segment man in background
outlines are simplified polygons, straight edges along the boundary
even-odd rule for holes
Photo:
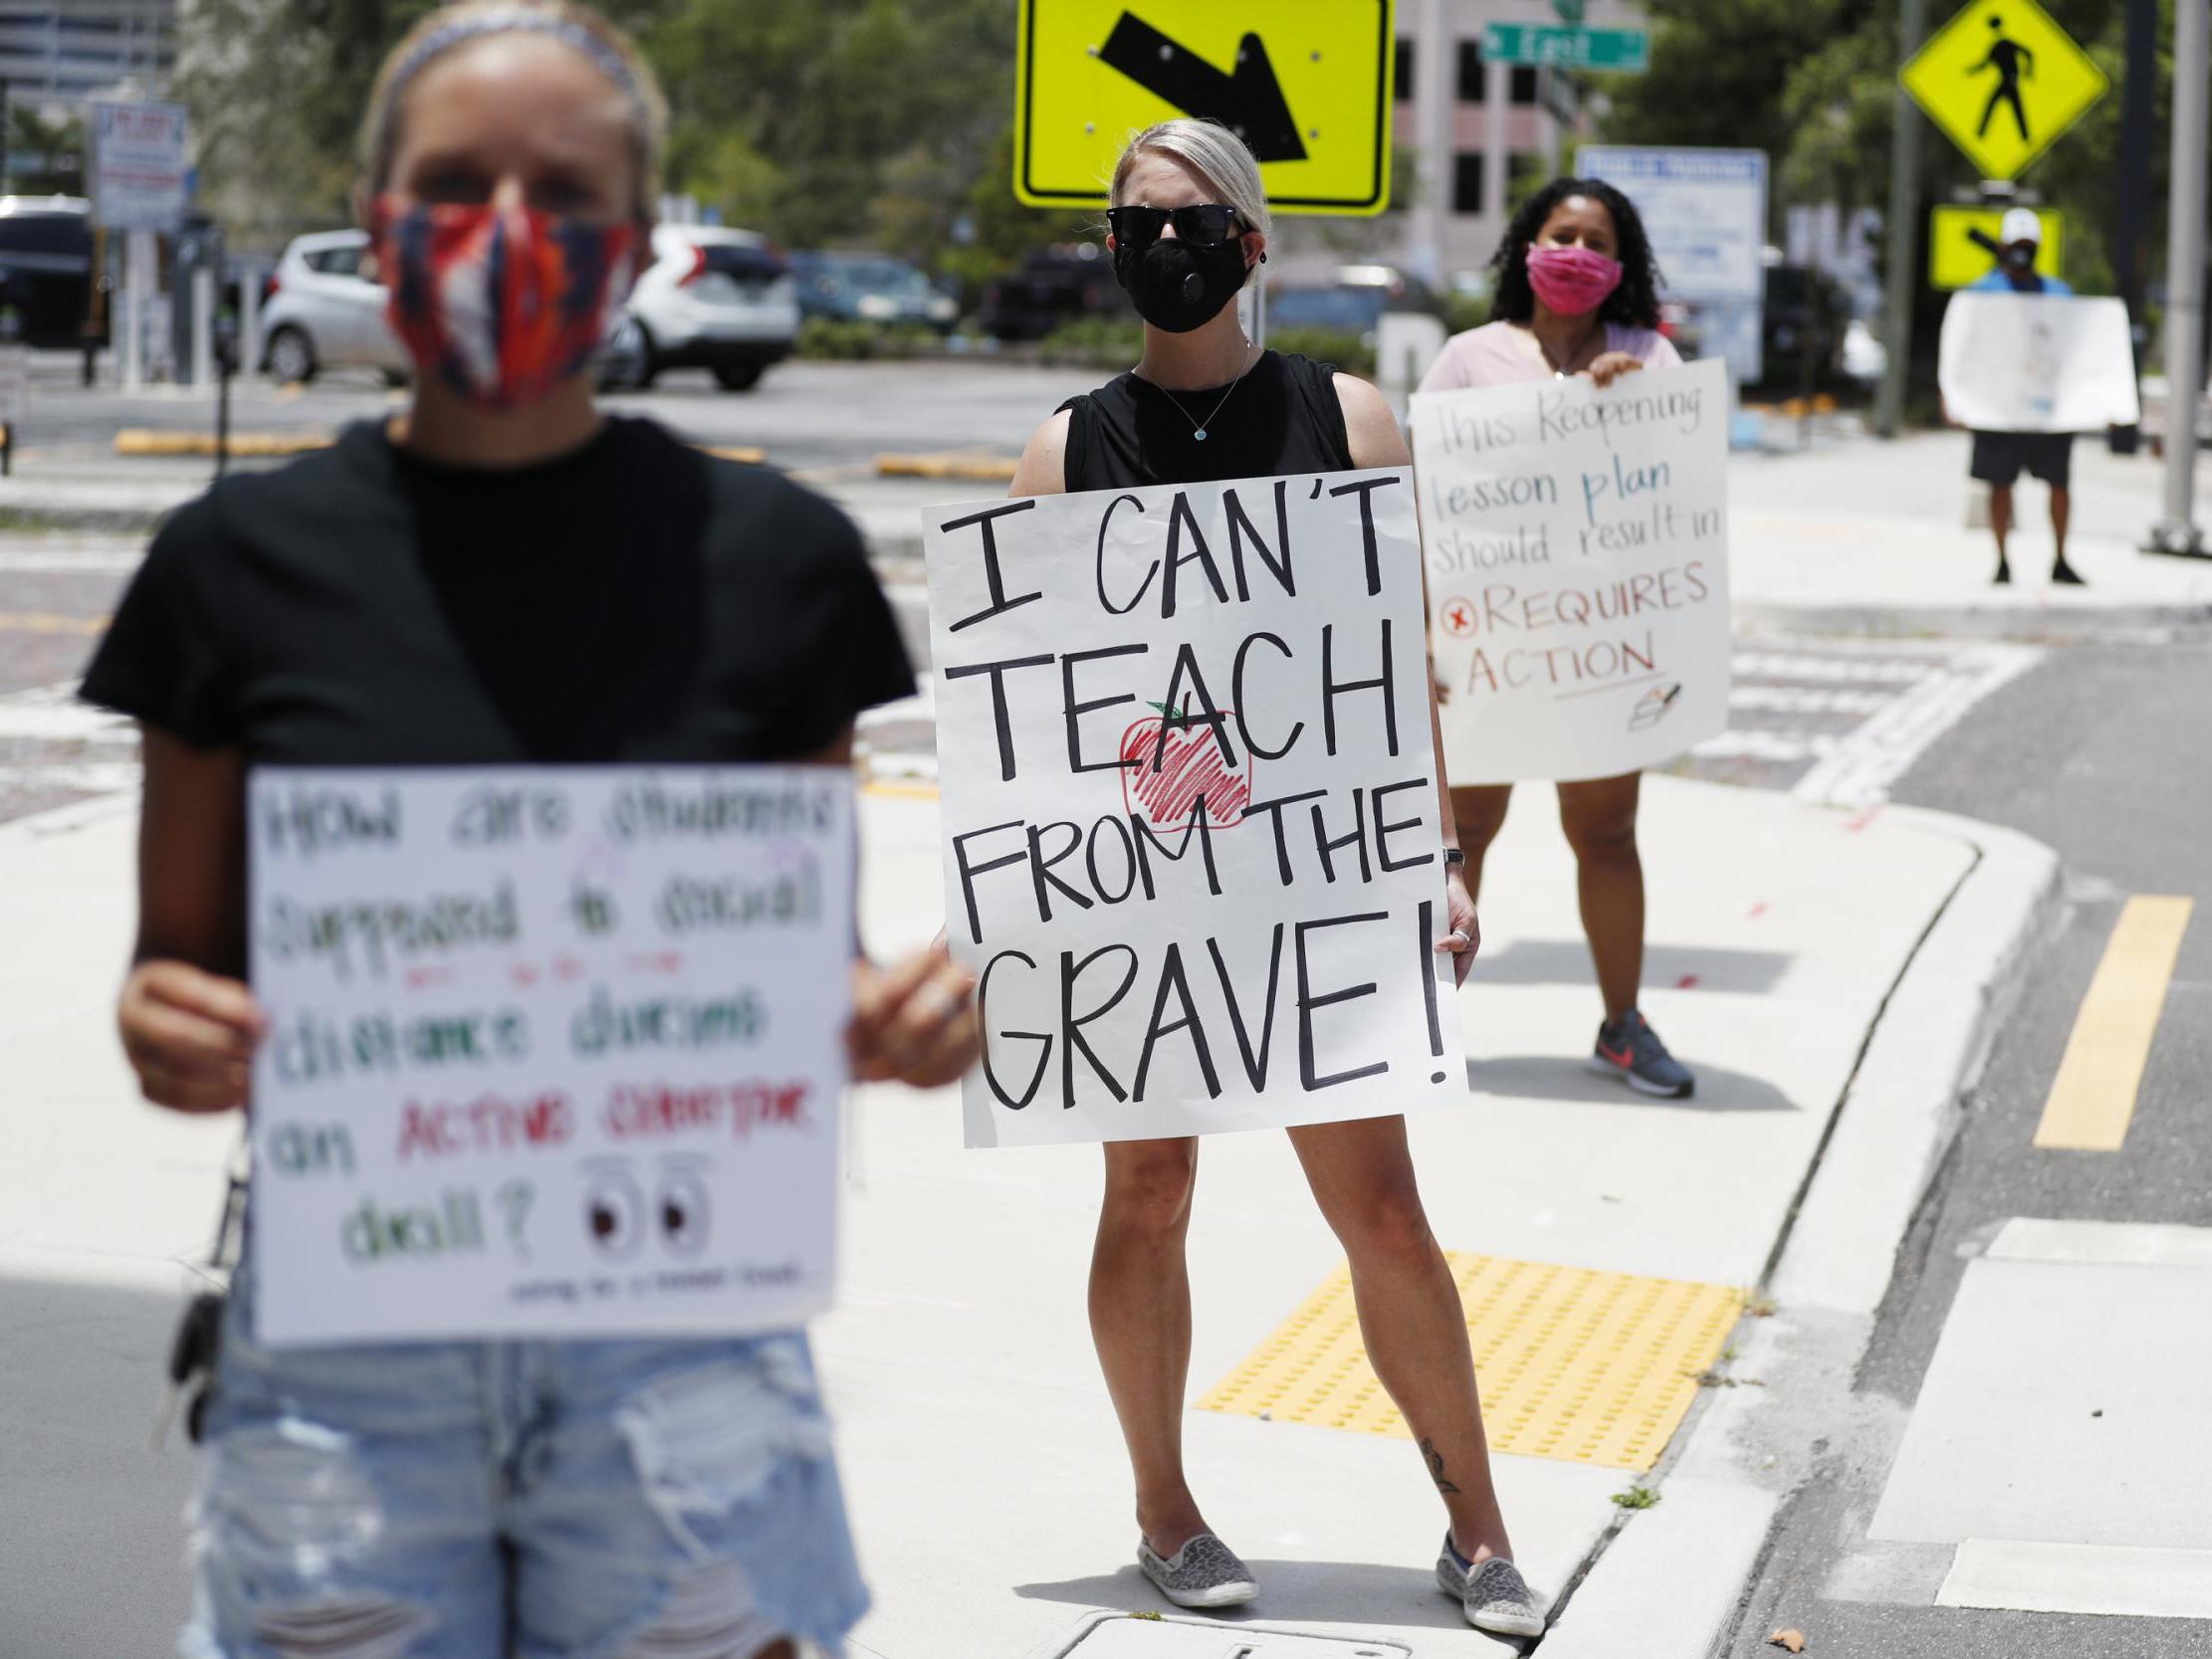
[[[2070,468],[2073,433],[1978,431],[1974,431],[1970,476],[1990,486],[1990,520],[1999,555],[1993,582],[2007,585],[2012,579],[2008,556],[2008,535],[2014,523],[2014,485],[2023,470],[2049,486],[2051,518],[2056,548],[2052,574],[2053,583],[2084,586],[2084,579],[2068,562],[2065,551],[2070,518]],[[2016,206],[2003,216],[1998,265],[1969,287],[1973,292],[2008,292],[2070,296],[2075,292],[2062,280],[2041,275],[2035,268],[2041,240],[2041,222],[2034,211]]]

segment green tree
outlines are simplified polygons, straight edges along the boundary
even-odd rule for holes
[[[85,188],[84,148],[85,134],[82,119],[75,115],[53,120],[35,105],[19,104],[7,108],[5,189],[28,195],[56,194],[83,195]]]

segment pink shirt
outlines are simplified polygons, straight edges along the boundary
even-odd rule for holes
[[[1553,373],[1530,330],[1500,319],[1453,336],[1420,384],[1422,393],[1552,378]],[[1653,369],[1680,366],[1681,359],[1670,340],[1654,330],[1607,322],[1605,350],[1628,352]]]

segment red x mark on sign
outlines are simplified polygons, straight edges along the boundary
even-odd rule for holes
[[[1446,633],[1456,638],[1470,637],[1477,629],[1476,612],[1471,602],[1463,598],[1452,598],[1445,601],[1440,613],[1442,625]]]

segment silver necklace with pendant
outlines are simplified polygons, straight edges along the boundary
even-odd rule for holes
[[[1205,422],[1199,422],[1172,392],[1163,386],[1157,388],[1178,408],[1193,425],[1195,441],[1203,443],[1209,438],[1209,429],[1239,385],[1256,364],[1256,358],[1254,363],[1247,366],[1229,385]]]

